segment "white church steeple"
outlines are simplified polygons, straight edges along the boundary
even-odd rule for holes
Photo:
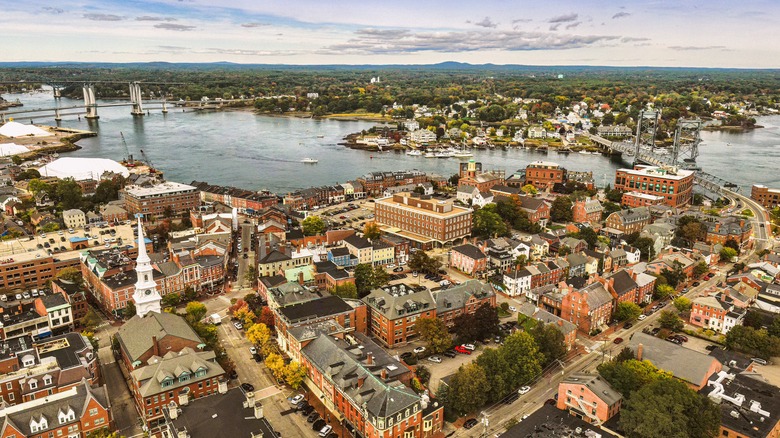
[[[150,312],[161,313],[161,297],[157,290],[157,285],[153,277],[154,270],[146,250],[146,244],[140,217],[139,215],[138,220],[138,253],[135,270],[137,275],[137,280],[135,284],[135,290],[133,297],[136,307],[136,312],[141,318]]]

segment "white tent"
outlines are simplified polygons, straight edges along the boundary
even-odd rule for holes
[[[24,137],[40,137],[51,136],[52,134],[34,125],[27,125],[12,121],[6,123],[0,127],[0,135],[11,138]]]
[[[77,181],[90,179],[98,181],[105,171],[121,174],[124,178],[129,176],[129,170],[114,160],[98,158],[76,158],[68,157],[66,158],[60,158],[38,169],[42,176],[56,177],[61,179],[72,178]]]
[[[8,156],[25,153],[29,152],[29,149],[27,147],[13,143],[4,143],[0,145],[0,156]]]

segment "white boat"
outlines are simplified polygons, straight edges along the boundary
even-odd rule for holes
[[[414,150],[414,149],[406,152],[406,155],[413,156],[421,156],[422,154],[422,152],[418,150]]]
[[[315,164],[319,162],[317,161],[319,160],[307,157],[303,159],[302,158],[301,163],[310,164]]]
[[[324,138],[324,135],[317,135],[317,138]]]
[[[436,158],[436,154],[432,152],[428,152],[423,156],[426,158]]]
[[[465,151],[460,151],[453,154],[452,156],[456,158],[469,158],[474,156],[473,154],[469,152],[464,150]]]

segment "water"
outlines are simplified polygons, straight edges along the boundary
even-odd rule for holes
[[[251,189],[267,189],[280,193],[306,187],[343,182],[372,171],[416,169],[447,176],[457,173],[459,160],[416,157],[394,152],[377,153],[351,149],[338,145],[346,134],[370,128],[374,122],[323,120],[260,116],[248,111],[182,112],[181,108],[171,107],[165,116],[156,108],[149,116],[132,117],[127,107],[98,108],[99,121],[78,120],[75,116],[65,116],[61,126],[98,131],[99,136],[78,141],[82,149],[62,156],[97,157],[121,160],[126,154],[119,134],[123,132],[131,154],[140,159],[140,149],[144,150],[155,166],[164,171],[167,179],[187,183],[196,180]],[[775,170],[780,160],[780,116],[762,117],[758,123],[766,127],[745,133],[703,132],[698,163],[707,172],[744,186],[759,183],[775,187],[780,186],[780,174]],[[482,162],[485,169],[505,169],[509,174],[536,160],[554,161],[573,171],[592,171],[597,186],[613,180],[615,169],[629,165],[618,158],[609,158],[599,155],[540,153],[529,150],[498,150],[473,150],[475,160]],[[49,92],[3,96],[10,100],[18,98],[29,108],[81,105],[81,101],[65,99],[56,102]],[[34,123],[54,125],[53,117],[33,117]],[[317,165],[304,164],[299,161],[306,157],[318,159]],[[28,117],[17,121],[29,122]]]

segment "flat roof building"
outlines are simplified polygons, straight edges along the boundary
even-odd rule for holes
[[[681,207],[691,203],[693,194],[694,176],[694,171],[672,168],[666,168],[654,166],[637,165],[632,169],[624,168],[616,170],[615,189],[623,191],[636,192],[665,197],[664,204],[673,207]]]
[[[448,242],[458,241],[471,234],[473,209],[454,205],[452,200],[439,200],[429,196],[405,192],[377,200],[375,209],[376,221],[382,227],[382,231],[414,242],[415,246],[425,249],[435,246],[440,246]]]
[[[124,199],[127,212],[132,215],[141,213],[145,220],[152,217],[160,218],[169,213],[175,216],[180,216],[201,204],[199,190],[194,186],[173,182],[165,182],[149,187],[129,186],[120,191],[120,198]]]

